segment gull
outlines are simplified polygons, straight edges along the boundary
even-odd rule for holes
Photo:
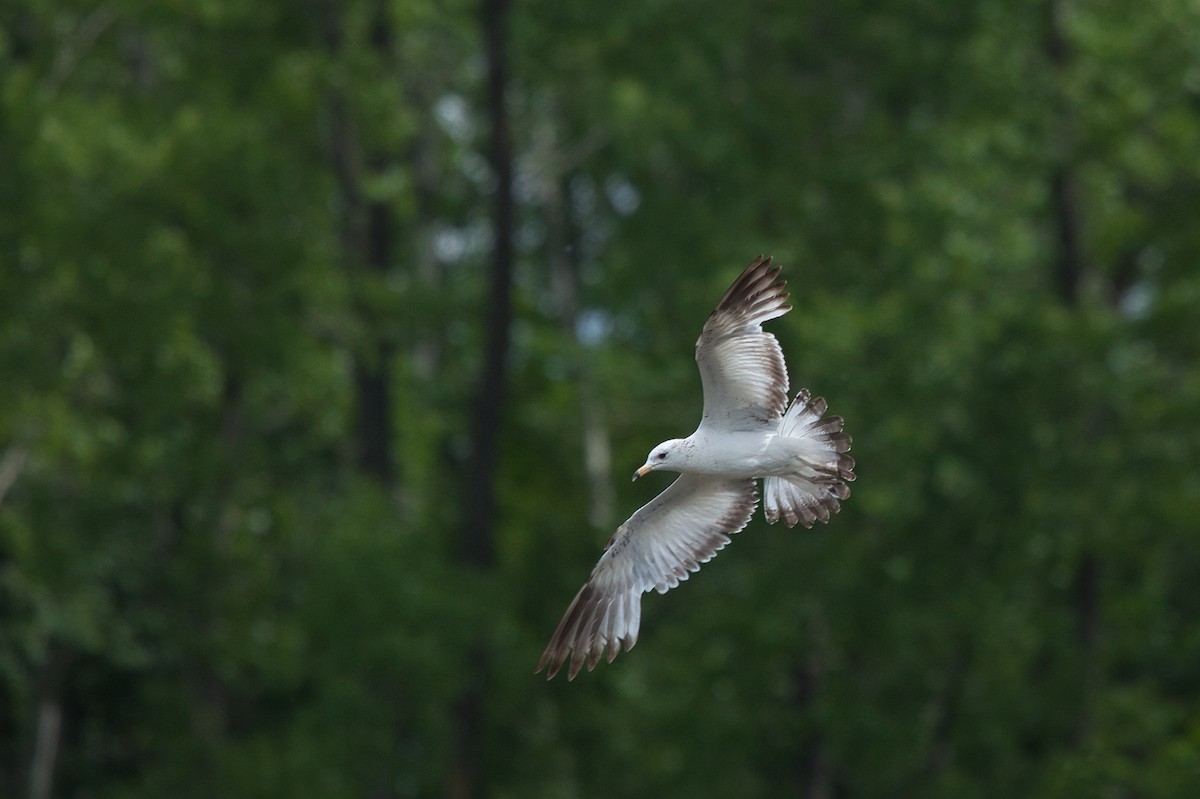
[[[662,595],[696,572],[748,524],[758,504],[757,479],[763,479],[764,511],[769,524],[782,519],[788,527],[827,522],[850,492],[846,483],[855,479],[850,436],[843,431],[843,418],[825,415],[827,403],[803,388],[788,405],[788,377],[782,350],[775,336],[762,330],[762,324],[791,310],[779,268],[760,256],[734,281],[704,325],[695,350],[704,396],[701,424],[688,438],[667,440],[653,448],[633,479],[661,469],[681,473],[670,486],[619,526],[586,582],[572,601],[544,651],[534,673],[547,669],[551,680],[569,658],[568,680],[573,680],[585,663],[590,672],[604,656],[610,663],[622,649],[631,650],[638,638],[642,594],[654,590]]]

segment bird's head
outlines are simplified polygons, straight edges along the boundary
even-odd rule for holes
[[[686,447],[682,439],[673,439],[664,442],[653,448],[649,454],[646,463],[635,471],[633,477],[634,481],[652,471],[660,469],[678,470],[685,460]]]

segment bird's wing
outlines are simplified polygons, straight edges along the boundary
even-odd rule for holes
[[[640,621],[640,595],[653,589],[662,594],[679,584],[730,541],[728,535],[742,530],[753,514],[758,498],[753,478],[729,480],[684,474],[618,528],[587,581],[569,606],[538,663],[535,674],[548,666],[547,679],[554,677],[569,656],[568,679],[573,679],[585,663],[590,671],[606,652],[610,663],[624,646],[627,651],[636,643]]]
[[[704,398],[702,426],[731,430],[755,430],[780,419],[787,407],[788,376],[782,351],[775,336],[762,330],[761,323],[781,316],[790,310],[784,281],[778,278],[780,268],[771,266],[771,259],[759,257],[736,279],[708,319],[696,344],[696,359],[701,374]]]

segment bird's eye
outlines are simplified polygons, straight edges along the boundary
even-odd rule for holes
[[[661,460],[665,459],[666,453],[664,452],[659,452],[656,457],[660,460]]]

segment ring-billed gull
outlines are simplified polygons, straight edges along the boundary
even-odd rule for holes
[[[547,679],[552,678],[569,658],[568,679],[573,679],[585,663],[590,671],[606,654],[609,662],[636,643],[639,629],[641,594],[653,589],[664,594],[722,549],[750,521],[758,501],[755,479],[764,478],[764,511],[769,523],[782,519],[788,527],[827,522],[850,492],[846,483],[855,479],[850,436],[843,431],[843,418],[825,415],[826,403],[803,388],[788,406],[788,377],[782,351],[775,337],[760,325],[791,310],[779,268],[760,256],[736,279],[708,319],[696,344],[696,360],[701,374],[704,400],[701,424],[688,438],[668,440],[653,448],[633,480],[655,470],[677,471],[681,476],[618,528],[591,574],[566,611],[534,671],[548,667]]]

